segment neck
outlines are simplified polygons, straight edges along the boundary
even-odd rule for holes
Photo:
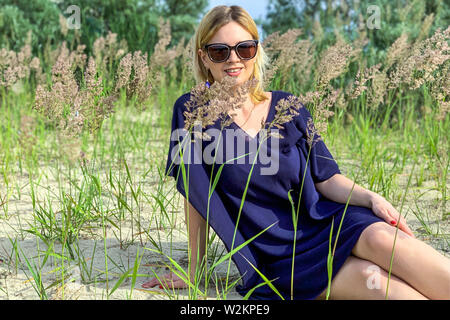
[[[241,108],[244,115],[248,114],[252,112],[256,105],[252,102],[250,95],[251,94],[248,94],[245,101],[242,106]]]

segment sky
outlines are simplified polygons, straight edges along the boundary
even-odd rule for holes
[[[267,7],[269,0],[236,0],[232,1],[222,0],[209,0],[209,5],[206,10],[209,10],[218,5],[237,5],[243,7],[250,15],[254,19],[262,18],[266,15]],[[262,28],[258,25],[258,31],[261,38],[262,34]]]

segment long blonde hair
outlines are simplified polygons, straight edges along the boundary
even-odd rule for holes
[[[206,69],[197,51],[207,43],[221,27],[232,21],[239,23],[245,30],[251,34],[254,40],[260,40],[256,24],[246,10],[239,6],[229,6],[221,5],[213,8],[203,17],[196,30],[193,46],[194,62],[194,69],[196,81],[201,82],[209,81],[212,85],[214,79],[210,71]],[[250,90],[250,96],[253,103],[257,104],[269,98],[264,95],[264,90],[263,86],[266,67],[269,60],[259,41],[254,68],[252,76],[258,80],[258,84]]]

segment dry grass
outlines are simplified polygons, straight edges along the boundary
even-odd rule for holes
[[[64,230],[65,218],[79,214],[90,219],[86,225],[95,228],[97,238],[104,241],[104,259],[112,233],[118,239],[121,247],[138,248],[137,242],[157,247],[161,229],[168,245],[173,230],[182,230],[182,226],[170,220],[170,215],[182,212],[174,190],[165,190],[172,184],[164,182],[157,169],[165,165],[165,128],[171,124],[163,116],[165,112],[172,114],[173,101],[189,88],[192,99],[186,104],[185,129],[190,130],[200,121],[202,128],[220,121],[222,127],[228,126],[256,83],[255,79],[237,87],[230,77],[221,82],[214,82],[208,89],[203,82],[192,85],[192,47],[183,40],[171,47],[170,23],[161,18],[158,43],[152,55],[142,51],[129,52],[126,43],[118,40],[118,35],[111,33],[95,41],[92,57],[85,54],[85,45],[78,45],[71,51],[65,42],[42,54],[42,61],[32,55],[29,43],[18,52],[0,48],[0,205],[5,223],[12,217],[19,219],[19,223],[8,231],[13,244],[14,237],[26,238],[15,203],[27,203],[34,227],[44,225],[37,215],[48,209],[46,205],[59,200],[58,219],[52,226]],[[417,232],[431,241],[448,244],[448,142],[449,82],[450,52],[448,44],[450,29],[438,30],[427,38],[433,16],[428,16],[416,41],[412,42],[404,33],[386,51],[385,59],[369,65],[362,51],[368,40],[363,30],[355,41],[348,43],[338,35],[336,43],[317,53],[314,40],[302,39],[302,30],[293,29],[283,34],[277,33],[268,36],[262,44],[272,61],[262,87],[290,91],[294,94],[278,102],[272,123],[261,123],[261,128],[281,128],[296,116],[301,107],[309,108],[313,117],[307,124],[307,141],[311,147],[324,136],[331,148],[341,143],[334,153],[339,163],[354,157],[359,161],[348,166],[349,177],[356,167],[364,171],[364,185],[396,201],[405,194],[405,183],[396,183],[396,176],[409,175],[411,158],[420,163],[420,169],[414,173],[414,192],[408,192],[407,198],[417,219]],[[55,255],[66,257],[53,262],[55,273],[66,271],[68,252],[54,251]],[[88,272],[85,256],[78,256],[70,263],[84,272]],[[428,191],[433,191],[432,203],[420,207],[421,196]],[[117,284],[130,268],[117,268],[112,278]],[[55,298],[63,297],[63,286],[54,285]],[[82,161],[80,166],[74,166],[75,161],[84,160],[90,152],[91,164]],[[69,168],[61,164],[65,156],[73,161]],[[320,38],[323,30],[316,24],[316,36]],[[379,122],[386,131],[380,139],[381,131],[376,126]],[[106,262],[102,274],[108,279],[108,267]],[[51,168],[59,169],[52,181]],[[31,159],[26,169],[21,165],[26,159]],[[44,238],[51,248],[54,240]],[[53,153],[54,149],[61,151],[57,158]],[[75,175],[72,170],[81,170],[81,175]],[[125,229],[130,238],[123,240]],[[205,131],[200,139],[209,139]],[[75,240],[76,230],[70,230]],[[96,260],[99,265],[106,261]]]

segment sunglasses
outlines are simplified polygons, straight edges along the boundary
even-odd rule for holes
[[[209,57],[212,62],[218,63],[226,61],[229,57],[232,49],[234,49],[238,57],[243,60],[249,60],[255,57],[257,52],[258,44],[258,40],[248,40],[237,43],[235,46],[230,46],[226,44],[220,43],[208,44],[203,47],[207,52]]]

